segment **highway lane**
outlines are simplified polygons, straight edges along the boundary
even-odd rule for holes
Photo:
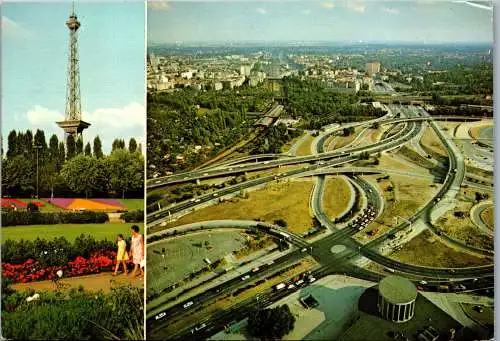
[[[319,161],[318,164],[288,171],[282,173],[277,177],[284,178],[294,176],[300,173],[311,171],[321,167],[332,166],[359,159],[359,153],[366,151],[372,153],[380,152],[387,149],[393,148],[406,142],[417,134],[419,125],[412,122],[405,130],[386,140],[378,142],[368,146],[360,147],[341,153],[344,156],[336,155],[339,157],[332,161]],[[148,226],[155,226],[165,221],[169,220],[170,215],[193,207],[218,198],[224,195],[240,191],[240,190],[260,185],[269,182],[274,181],[276,176],[272,175],[247,181],[224,189],[179,203],[148,214],[147,219]],[[315,156],[311,156],[309,160],[315,160]]]
[[[178,173],[170,176],[147,180],[147,188],[151,189],[164,186],[175,183],[178,183],[213,177],[219,177],[242,172],[266,169],[275,167],[281,165],[285,165],[309,162],[328,159],[337,156],[343,152],[335,152],[322,153],[310,156],[294,157],[285,157],[282,161],[281,159],[261,162],[251,165],[245,165],[245,164],[232,167],[229,169],[203,169],[194,171]],[[393,124],[401,122],[409,122],[431,120],[437,120],[444,119],[444,116],[435,116],[433,117],[428,116],[424,117],[415,117],[396,119],[387,119],[383,121],[379,121],[379,124]],[[461,120],[480,120],[480,118],[474,118],[460,117]],[[366,121],[358,124],[361,125],[367,125]],[[277,157],[284,155],[282,154],[277,154]],[[450,117],[455,119],[458,117]],[[368,124],[373,124],[373,121]]]

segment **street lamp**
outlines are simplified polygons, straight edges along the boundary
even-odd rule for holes
[[[39,149],[43,148],[42,147],[41,145],[34,145],[34,147],[36,151],[36,197],[38,200],[39,196]]]

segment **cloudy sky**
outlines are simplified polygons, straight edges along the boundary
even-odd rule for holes
[[[84,133],[84,142],[92,142],[96,135],[100,135],[105,153],[110,150],[113,139],[135,137],[144,147],[145,113],[144,47],[145,43],[144,4],[140,2],[112,3],[87,3],[78,1],[75,8],[81,26],[78,32],[81,96],[83,119],[92,124]],[[71,1],[61,1],[41,4],[15,2],[2,4],[1,68],[2,94],[2,134],[5,142],[10,130],[44,129],[47,140],[54,133],[63,139],[63,132],[54,122],[64,118],[66,90],[66,78],[69,32],[65,24],[71,11]]]
[[[493,13],[490,2],[483,2],[478,5],[471,1],[432,1],[428,0],[412,1],[368,1],[358,0],[294,1],[278,0],[270,1],[262,0],[246,1],[242,0],[222,1],[206,0],[202,1],[188,0],[161,1],[152,0],[148,9],[148,42],[155,43],[178,42],[251,41],[389,41],[422,42],[493,42]]]

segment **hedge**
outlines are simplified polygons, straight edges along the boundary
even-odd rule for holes
[[[129,211],[122,214],[121,214],[120,218],[124,220],[128,223],[140,223],[144,222],[144,211],[142,210],[135,210],[133,211]]]
[[[88,340],[121,339],[136,340],[143,339],[143,289],[128,287],[112,288],[109,294],[99,293],[87,293],[82,290],[73,289],[68,292],[41,292],[38,299],[27,303],[27,298],[35,292],[10,292],[2,296],[2,335],[8,339],[27,340]]]
[[[98,223],[104,223],[110,220],[107,214],[103,212],[94,212],[90,211],[86,212],[50,212],[46,213],[21,211],[12,211],[8,212],[2,213],[2,227],[24,225],[41,225],[64,224],[75,224]]]
[[[58,237],[51,240],[42,239],[38,238],[34,240],[22,240],[17,241],[9,239],[4,242],[1,246],[1,251],[2,263],[21,264],[30,259],[38,261],[44,266],[50,266],[67,264],[68,260],[73,260],[80,256],[88,258],[94,253],[116,250],[116,244],[114,241],[102,240],[95,240],[92,236],[82,234],[71,243],[63,237]]]

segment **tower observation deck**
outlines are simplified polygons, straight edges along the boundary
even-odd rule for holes
[[[70,33],[69,54],[67,76],[66,103],[65,114],[65,120],[63,121],[55,122],[65,131],[65,137],[72,135],[75,139],[82,138],[82,134],[83,130],[89,127],[90,123],[83,121],[81,111],[80,81],[77,40],[77,31],[80,27],[80,23],[76,15],[73,7],[72,13],[66,23]]]

